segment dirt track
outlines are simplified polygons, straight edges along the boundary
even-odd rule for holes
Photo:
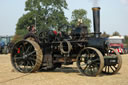
[[[24,74],[16,72],[13,72],[12,69],[13,69],[10,62],[10,55],[0,55],[0,85],[128,85],[128,55],[124,55],[122,56],[123,62],[122,68],[121,69],[117,74],[113,75],[108,75],[100,74],[99,76],[95,77],[91,77],[83,76],[78,72],[75,64],[73,65],[67,66],[63,66],[62,69],[58,69],[52,72],[40,72],[28,74]]]

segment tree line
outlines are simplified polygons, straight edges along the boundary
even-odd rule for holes
[[[43,30],[53,28],[57,29],[56,30],[61,28],[63,31],[64,27],[65,26],[75,26],[77,25],[77,21],[78,19],[82,19],[83,20],[83,24],[87,26],[89,31],[90,31],[91,24],[91,20],[87,18],[87,11],[84,9],[77,9],[72,12],[71,21],[68,21],[68,18],[65,16],[64,11],[64,10],[68,10],[68,5],[66,1],[67,0],[26,0],[25,5],[25,11],[27,11],[27,13],[20,17],[16,25],[16,31],[15,35],[13,39],[13,41],[17,41],[23,38],[23,36],[27,33],[27,29],[26,29],[28,26],[35,25],[37,30]]]
[[[64,11],[64,10],[68,10],[68,5],[66,1],[67,0],[26,0],[25,5],[25,10],[27,13],[22,15],[19,19],[16,25],[16,30],[15,35],[13,39],[14,42],[15,40],[15,42],[22,39],[27,32],[28,32],[26,28],[29,26],[34,25],[36,25],[36,29],[39,30],[43,30],[53,28],[57,29],[56,30],[61,28],[63,31],[64,27],[65,26],[76,26],[78,22],[78,19],[82,19],[83,20],[83,24],[87,26],[88,28],[88,30],[90,33],[91,21],[88,17],[87,19],[87,11],[84,9],[76,9],[72,11],[71,21],[68,21],[68,18],[65,16]],[[109,37],[110,35],[105,32],[104,32],[100,35],[103,37]],[[117,31],[112,34],[114,36],[120,36],[119,32],[118,33]],[[128,44],[128,36],[125,36],[125,43]]]

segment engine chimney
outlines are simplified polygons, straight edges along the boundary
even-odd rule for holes
[[[92,9],[93,13],[93,17],[94,29],[94,33],[96,38],[99,38],[100,36],[100,7],[93,7]]]

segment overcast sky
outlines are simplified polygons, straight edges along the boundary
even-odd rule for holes
[[[79,9],[81,8],[87,10],[88,14],[87,15],[88,19],[89,17],[92,21],[92,10],[91,10],[93,6],[100,6],[101,8],[101,32],[108,32],[106,33],[111,34],[116,31],[120,32],[121,35],[128,35],[128,0],[67,0],[68,6],[68,10],[65,10],[65,16],[68,17],[69,21],[71,20],[71,15],[73,10],[75,9]],[[27,0],[1,0],[0,7],[0,35],[14,35],[15,33],[16,24],[19,18],[24,14],[25,14],[24,7],[25,9],[25,1]],[[93,24],[92,22],[92,26],[91,30],[93,31]]]

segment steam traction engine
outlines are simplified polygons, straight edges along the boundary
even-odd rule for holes
[[[93,13],[94,29],[94,33],[87,33],[87,29],[86,26],[80,26],[76,28],[76,29],[72,31],[71,35],[66,35],[63,33],[62,32],[61,37],[57,35],[60,35],[51,31],[43,31],[38,34],[30,33],[25,36],[24,39],[16,43],[13,48],[11,55],[11,62],[15,70],[16,70],[19,72],[25,73],[34,72],[42,70],[53,70],[57,68],[60,68],[62,64],[69,65],[74,63],[72,62],[76,62],[78,69],[82,74],[89,76],[95,76],[102,72],[106,74],[113,74],[117,73],[120,69],[122,64],[122,60],[120,55],[114,50],[108,47],[108,43],[105,39],[100,37],[100,8],[99,7],[93,8],[92,7]],[[111,53],[112,50],[115,53]],[[68,37],[71,36],[72,38]]]

